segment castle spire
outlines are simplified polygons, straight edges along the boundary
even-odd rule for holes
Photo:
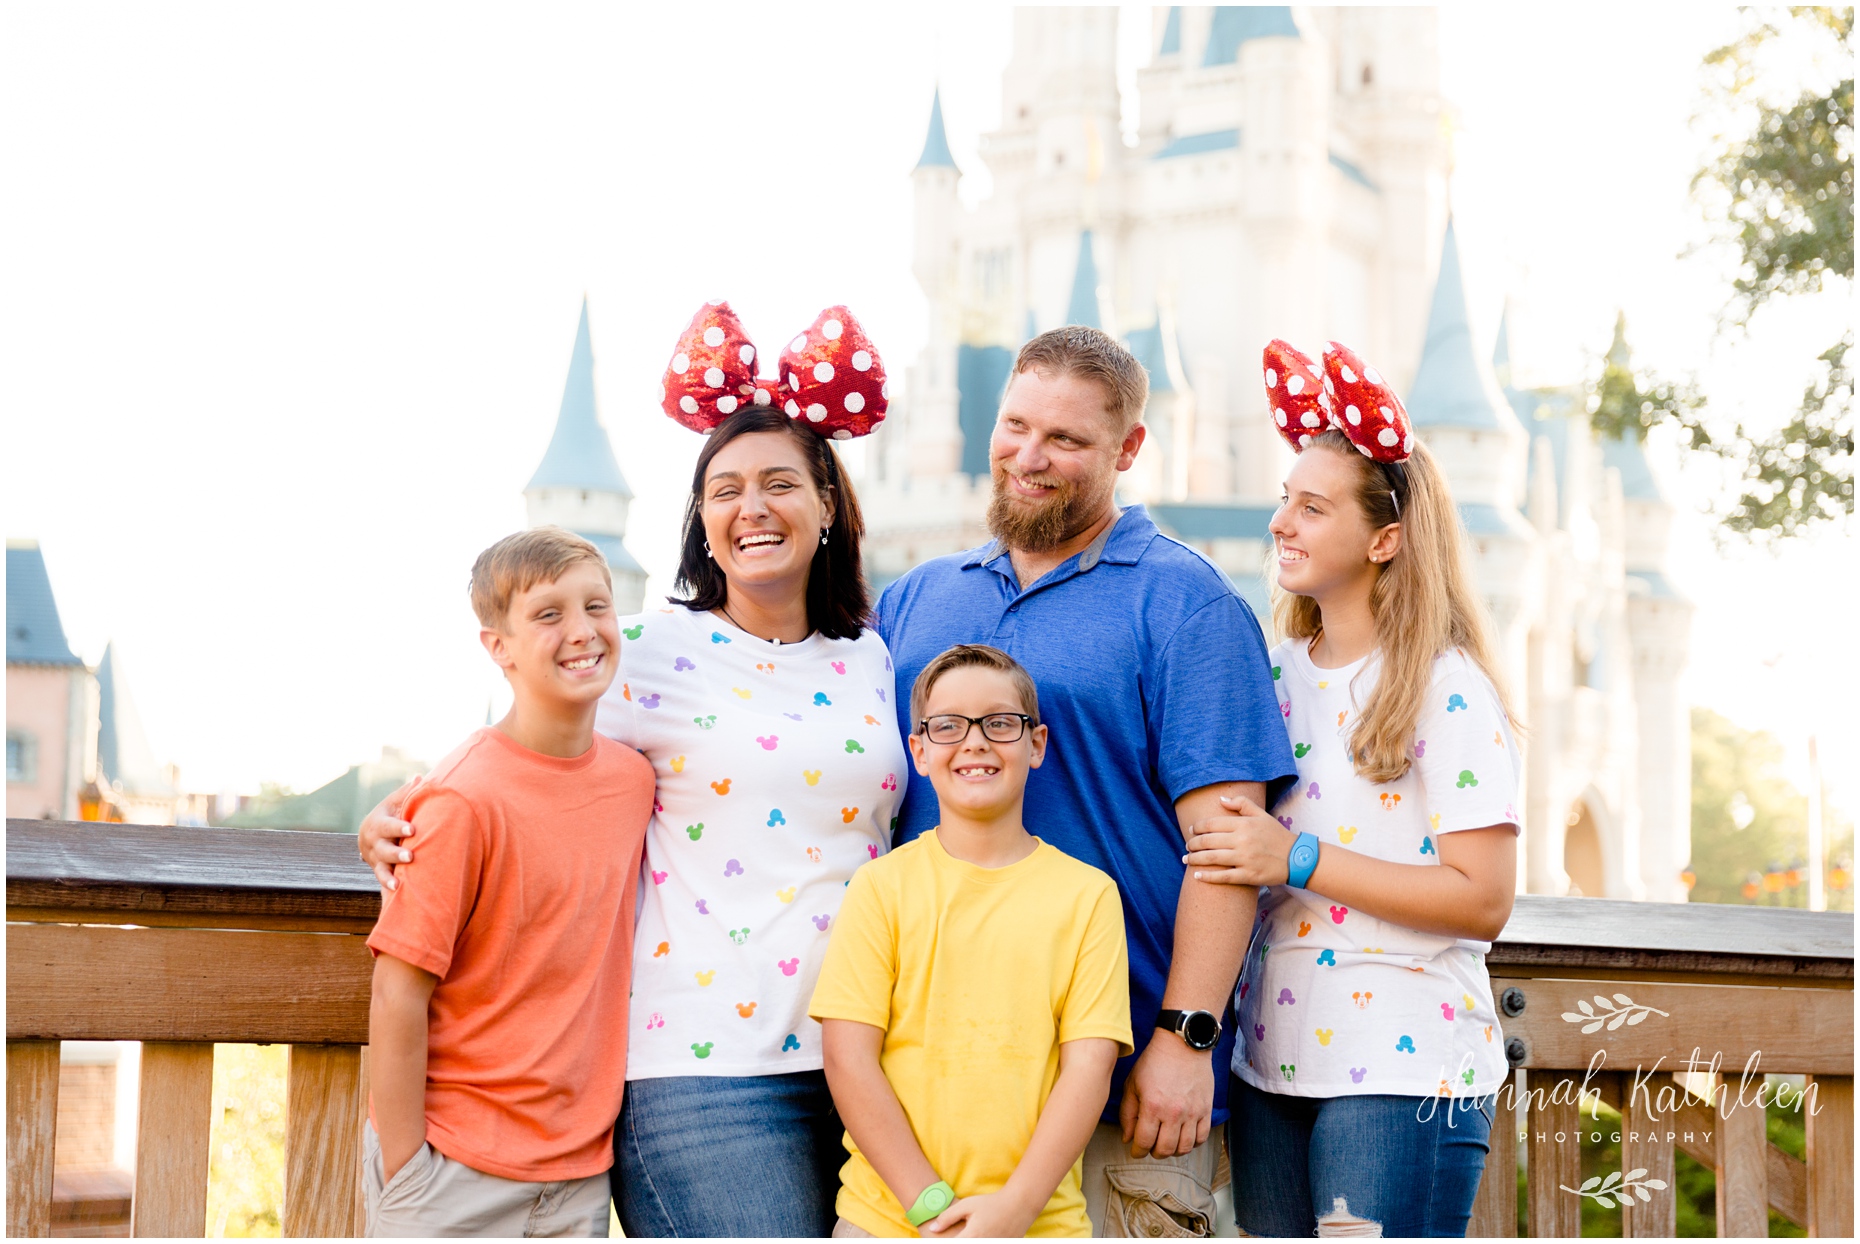
[[[569,488],[614,493],[630,499],[633,495],[619,468],[606,433],[598,420],[592,376],[593,366],[587,302],[585,295],[555,431],[542,461],[524,491],[550,488]]]
[[[1458,427],[1494,430],[1516,422],[1490,365],[1474,348],[1455,227],[1449,218],[1422,354],[1407,402],[1415,427]]]
[[[1093,234],[1089,228],[1081,232],[1075,277],[1067,307],[1067,323],[1101,329],[1098,295],[1099,278],[1093,251]]]
[[[557,525],[592,541],[605,557],[613,580],[615,606],[623,615],[637,612],[642,606],[646,573],[623,544],[629,507],[633,495],[618,467],[608,436],[598,420],[593,381],[593,366],[587,301],[585,296],[555,431],[543,459],[524,491],[530,526]]]
[[[932,167],[958,168],[949,148],[940,103],[940,86],[933,95],[933,105],[925,143],[916,169]]]

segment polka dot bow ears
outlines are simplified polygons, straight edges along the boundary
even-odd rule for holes
[[[841,441],[868,434],[883,420],[888,406],[888,384],[881,361],[861,326],[844,306],[828,307],[781,351],[776,377],[757,379],[758,354],[728,302],[713,301],[700,308],[680,338],[663,379],[663,409],[674,421],[705,434],[743,407],[778,405],[792,418],[822,435]]]
[[[1314,361],[1286,342],[1275,338],[1264,348],[1264,378],[1274,422],[1294,450],[1300,451],[1328,427],[1341,431],[1364,456],[1385,464],[1405,462],[1410,455],[1414,444],[1411,424],[1402,402],[1378,371],[1348,348],[1332,340],[1324,353],[1321,379]]]

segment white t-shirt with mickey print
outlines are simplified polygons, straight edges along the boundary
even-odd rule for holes
[[[909,771],[896,725],[894,675],[886,646],[873,630],[847,641],[815,636],[788,646],[762,640],[711,614],[673,606],[621,619],[621,661],[613,686],[601,702],[596,729],[641,751],[655,768],[656,801],[646,840],[632,981],[627,1079],[693,1075],[742,1076],[813,1070],[823,1067],[819,1025],[806,1014],[831,928],[853,870],[886,851]]]
[[[1235,1003],[1240,1028],[1233,1073],[1262,1091],[1311,1097],[1363,1094],[1483,1096],[1501,1086],[1507,1073],[1504,1042],[1482,959],[1490,944],[1424,933],[1366,915],[1310,890],[1281,885],[1261,889],[1259,912]],[[1438,866],[1437,841],[1442,834],[1502,824],[1517,828],[1521,758],[1491,681],[1458,649],[1436,658],[1431,687],[1411,745],[1414,761],[1403,778],[1377,786],[1355,774],[1348,751],[1358,705],[1366,703],[1380,667],[1377,653],[1341,669],[1319,669],[1308,656],[1307,640],[1297,638],[1273,649],[1273,674],[1295,753],[1300,782],[1273,810],[1286,827],[1383,861]]]

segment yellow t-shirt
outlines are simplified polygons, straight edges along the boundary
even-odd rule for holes
[[[1060,1043],[1085,1038],[1114,1039],[1124,1055],[1132,1051],[1124,922],[1116,884],[1104,873],[1042,842],[1030,856],[1005,868],[986,869],[952,858],[931,832],[858,869],[839,912],[809,1011],[814,1018],[855,1020],[886,1030],[880,1063],[930,1164],[960,1197],[992,1193],[1004,1186],[1025,1151],[1058,1073]],[[845,1219],[879,1236],[916,1236],[899,1202],[848,1136],[837,1211]],[[1090,1236],[1077,1162],[1032,1225],[1030,1236]]]

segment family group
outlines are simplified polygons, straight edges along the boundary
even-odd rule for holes
[[[514,707],[366,817],[360,851],[380,877],[363,1180],[374,1235],[607,1235],[611,1204],[628,1236],[1157,1236],[1465,1233],[1507,1064],[1483,957],[1508,918],[1515,885],[1520,751],[1451,493],[1388,381],[1338,342],[1316,360],[1274,340],[1261,368],[1274,419],[1297,452],[1271,525],[1274,647],[1222,571],[1113,494],[1144,445],[1148,375],[1123,346],[1095,328],[1065,327],[1032,338],[1016,358],[991,438],[990,544],[918,565],[872,600],[861,566],[861,509],[832,443],[871,431],[890,396],[878,353],[845,307],[829,308],[782,349],[769,375],[728,303],[700,307],[664,373],[665,413],[704,435],[685,516],[676,598],[632,617],[616,616],[606,562],[589,541],[546,526],[498,541],[472,567],[471,602]]]

